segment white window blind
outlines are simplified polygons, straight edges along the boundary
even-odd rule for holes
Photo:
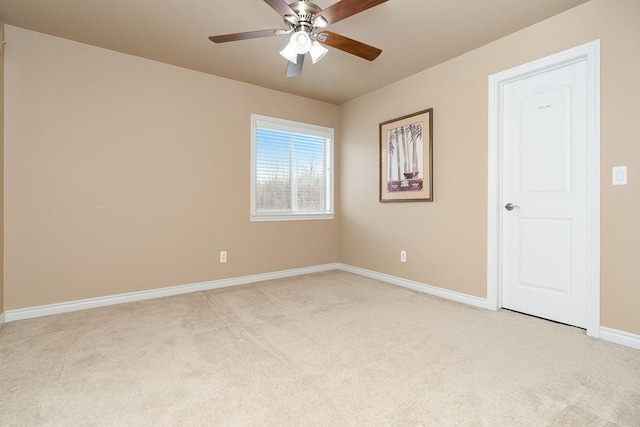
[[[333,129],[319,126],[256,115],[252,115],[252,163],[251,220],[258,221],[304,219],[324,219],[333,218]]]

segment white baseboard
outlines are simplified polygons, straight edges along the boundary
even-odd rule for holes
[[[455,301],[480,308],[489,309],[487,299],[481,298],[412,281],[389,275],[344,264],[340,264],[340,269],[349,272],[392,284],[397,285],[443,298]],[[600,327],[600,339],[636,349],[640,349],[640,335],[605,327]]]
[[[637,349],[640,349],[640,335],[630,333],[605,327],[600,327],[600,339],[601,339],[618,344]]]
[[[276,279],[333,270],[342,270],[447,299],[482,308],[487,308],[487,300],[472,296],[373,271],[338,263],[309,267],[240,277],[143,291],[73,301],[6,311],[0,318],[0,321],[9,322],[39,317],[108,306],[171,296],[242,285]]]
[[[473,296],[421,283],[369,270],[344,264],[340,264],[340,269],[349,272],[392,284],[400,286],[446,299],[485,309],[489,308],[487,299]]]
[[[162,288],[145,291],[140,291],[110,296],[86,299],[67,302],[6,311],[0,319],[9,322],[45,316],[89,309],[171,296],[242,285],[276,279],[339,269],[340,265],[336,263],[281,271],[206,282]]]
[[[216,289],[236,286],[277,279],[334,270],[340,270],[389,283],[446,299],[485,309],[489,309],[487,299],[473,296],[369,270],[344,264],[335,263],[322,265],[240,277],[150,290],[74,301],[6,311],[0,314],[0,327],[6,323],[14,321],[114,305]],[[600,339],[640,350],[640,335],[634,334],[605,327],[600,327]]]

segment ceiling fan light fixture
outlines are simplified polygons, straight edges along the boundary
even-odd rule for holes
[[[288,45],[298,54],[306,54],[311,49],[312,45],[312,41],[309,34],[305,30],[301,30],[292,34]]]
[[[281,55],[286,59],[291,62],[295,64],[297,63],[298,54],[297,53],[290,43],[288,43],[285,47],[285,48],[280,51],[280,55]]]
[[[309,53],[312,59],[312,63],[314,64],[321,60],[326,54],[328,50],[318,42],[314,41],[312,44],[311,48],[309,51]]]

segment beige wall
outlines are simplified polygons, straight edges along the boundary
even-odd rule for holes
[[[338,220],[285,223],[249,223],[250,113],[257,113],[338,128],[339,107],[265,89],[7,26],[6,78],[5,283],[5,308],[9,310],[60,302],[338,262]],[[218,264],[218,251],[228,250],[229,263]]]
[[[341,136],[341,262],[480,297],[486,297],[487,217],[487,133],[488,75],[597,39],[601,39],[601,241],[601,325],[640,334],[640,261],[640,225],[637,220],[640,209],[640,111],[640,86],[637,82],[640,71],[640,2],[636,0],[593,0],[588,3],[450,61],[352,101],[341,106],[342,131]],[[378,204],[378,123],[427,108],[434,108],[434,203]],[[626,164],[629,168],[629,186],[616,187],[611,186],[611,166]],[[399,263],[400,249],[408,250],[407,264]],[[430,45],[424,43],[419,49],[428,49]]]

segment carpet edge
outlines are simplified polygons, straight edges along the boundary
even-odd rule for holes
[[[340,269],[344,271],[382,281],[391,284],[403,287],[450,300],[479,308],[488,309],[487,299],[474,296],[410,280],[353,266],[345,264],[341,264]]]
[[[628,332],[606,327],[600,327],[600,338],[606,341],[640,350],[640,335],[638,335]]]
[[[6,323],[40,317],[114,305],[147,300],[204,291],[224,288],[283,278],[328,271],[339,269],[339,264],[335,263],[286,270],[210,281],[134,292],[51,304],[4,311],[0,320],[0,326],[3,318]]]

